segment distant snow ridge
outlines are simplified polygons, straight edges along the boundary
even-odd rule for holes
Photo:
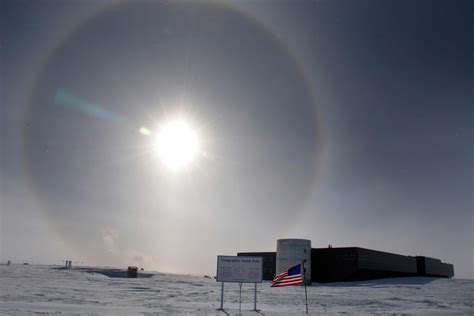
[[[69,314],[121,314],[125,315],[142,314],[186,314],[225,315],[217,310],[220,303],[220,284],[213,280],[205,277],[157,273],[150,277],[133,279],[119,278],[110,278],[102,274],[88,272],[82,269],[58,270],[47,266],[25,265],[0,266],[0,314],[64,313]],[[309,312],[314,315],[343,313],[352,314],[421,314],[426,315],[473,314],[474,288],[474,281],[461,279],[440,279],[421,277],[413,277],[357,282],[326,284],[314,284],[308,288]],[[270,288],[270,281],[258,285],[258,307],[264,315],[304,314],[304,291],[302,287]],[[229,315],[238,315],[238,285],[226,283],[224,308]],[[244,315],[259,315],[250,311],[253,307],[253,284],[243,284],[242,307]],[[98,271],[103,269],[92,268]]]

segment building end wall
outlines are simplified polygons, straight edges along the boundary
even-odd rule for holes
[[[276,274],[281,273],[284,269],[289,268],[298,264],[304,263],[306,269],[305,276],[305,283],[310,285],[311,281],[311,241],[304,239],[278,239],[277,242],[276,265]]]

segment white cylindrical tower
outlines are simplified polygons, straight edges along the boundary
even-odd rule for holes
[[[277,242],[276,265],[276,275],[285,269],[293,266],[303,262],[306,269],[305,278],[306,285],[311,283],[311,241],[304,239],[278,239]],[[303,274],[303,271],[300,272]]]

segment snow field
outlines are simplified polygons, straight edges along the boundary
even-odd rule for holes
[[[1,265],[0,270],[0,313],[17,315],[34,313],[75,314],[111,314],[120,315],[143,314],[170,314],[237,315],[239,311],[239,284],[225,283],[224,304],[225,313],[219,311],[221,284],[212,279],[197,276],[157,273],[149,278],[128,279],[124,278],[112,278],[96,273],[89,273],[79,269],[63,270],[54,269],[50,266],[28,265]],[[356,282],[325,284],[314,284],[307,288],[310,314],[418,314],[422,315],[473,314],[474,288],[474,280],[415,277]],[[268,281],[258,284],[257,296],[259,313],[267,315],[286,315],[291,314],[304,315],[304,287],[271,288]],[[254,284],[244,284],[242,288],[242,315],[259,315],[253,310]]]

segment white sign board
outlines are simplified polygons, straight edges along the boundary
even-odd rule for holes
[[[217,261],[217,276],[216,280],[219,282],[228,282],[251,283],[261,283],[263,275],[263,257],[235,256],[218,256]]]

